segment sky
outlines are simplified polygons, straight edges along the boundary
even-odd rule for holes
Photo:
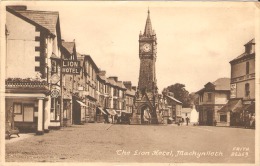
[[[28,10],[59,11],[62,37],[65,41],[73,41],[75,38],[77,52],[90,55],[100,69],[107,71],[106,76],[118,76],[119,81],[132,81],[133,85],[138,85],[139,69],[140,65],[138,40],[140,31],[144,31],[148,8],[149,6],[152,26],[156,33],[157,37],[157,50],[156,73],[159,91],[168,86],[177,83],[185,84],[186,88],[189,92],[195,92],[204,87],[206,83],[215,81],[216,79],[224,77],[230,77],[230,61],[244,52],[244,44],[255,37],[255,5],[252,3],[222,3],[184,2],[127,2],[58,2],[54,3],[50,2],[19,2],[14,4],[27,4]]]

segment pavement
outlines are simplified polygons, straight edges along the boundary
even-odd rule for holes
[[[53,130],[41,136],[37,136],[31,135],[18,141],[14,141],[6,144],[6,162],[96,162],[102,162],[131,163],[135,162],[142,163],[254,163],[255,157],[255,130],[249,129],[221,127],[207,126],[196,126],[158,125],[118,125],[94,123],[93,124],[77,125],[70,127],[63,128],[60,130]]]
[[[16,136],[18,135],[13,135],[9,138],[11,139],[5,139],[5,144],[7,144],[17,142],[23,140],[27,138],[29,138],[35,135],[35,133],[20,133],[19,136],[21,137]]]

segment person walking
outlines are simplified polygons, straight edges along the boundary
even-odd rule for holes
[[[186,124],[188,127],[189,121],[189,117],[186,117]]]

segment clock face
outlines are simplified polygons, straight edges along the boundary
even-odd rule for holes
[[[151,49],[151,45],[147,43],[143,45],[142,48],[144,52],[149,52]]]

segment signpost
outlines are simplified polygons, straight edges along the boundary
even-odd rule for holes
[[[57,84],[60,80],[60,78],[58,74],[53,74],[51,77],[51,83],[53,84]]]
[[[230,87],[230,98],[236,98],[236,84],[231,84]]]
[[[61,94],[61,100],[60,105],[61,103],[60,111],[61,109],[60,116],[61,114],[60,119],[61,126],[62,128],[64,124],[63,123],[63,74],[79,75],[81,70],[80,61],[72,60],[64,60],[63,58],[63,54],[61,54],[61,68],[60,73],[61,79],[60,77],[61,82],[60,80]]]
[[[52,89],[51,92],[51,98],[57,98],[60,94],[60,90],[58,89]]]

